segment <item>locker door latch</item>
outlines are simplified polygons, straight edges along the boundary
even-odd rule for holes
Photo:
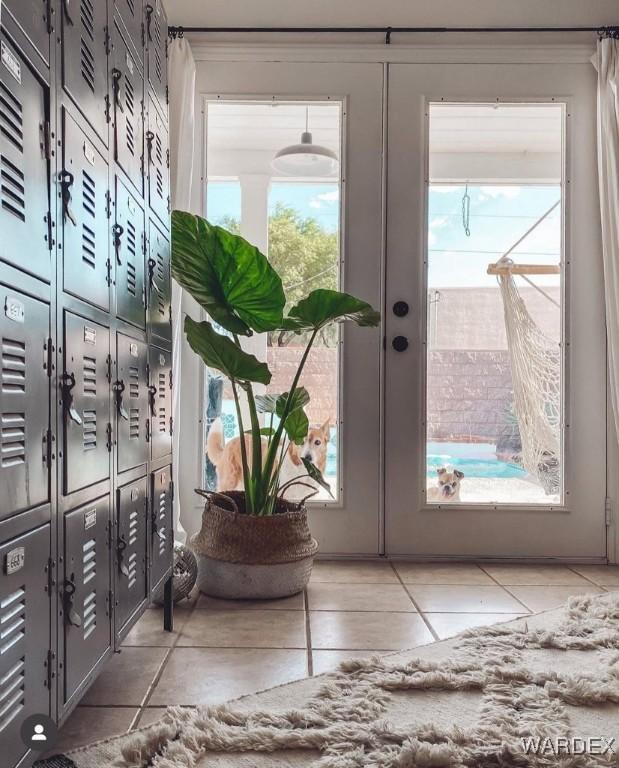
[[[119,536],[117,544],[117,549],[118,563],[119,569],[122,575],[128,578],[130,574],[129,573],[129,569],[127,565],[123,559],[124,555],[124,551],[127,547],[127,543],[123,536]]]
[[[124,109],[120,97],[120,80],[122,76],[122,72],[118,69],[114,68],[112,71],[112,89],[113,93],[114,105],[120,112],[124,114]]]
[[[74,176],[70,171],[63,170],[60,175],[61,192],[62,198],[64,220],[68,219],[74,226],[77,226],[77,221],[71,209],[71,201],[72,197],[71,192],[71,188],[74,182]]]
[[[156,399],[157,389],[153,384],[148,387],[149,396],[149,400],[150,410],[151,416],[155,417],[157,416],[156,407],[155,402],[156,404]]]
[[[124,228],[120,225],[114,224],[112,228],[113,238],[113,245],[115,250],[117,266],[121,266],[122,262],[120,254],[121,248],[121,238],[124,232]]]
[[[149,130],[145,132],[145,137],[147,146],[147,150],[148,164],[151,165],[152,163],[152,148],[154,137],[154,132]]]
[[[73,572],[69,579],[65,579],[63,593],[64,610],[66,619],[71,626],[80,627],[82,624],[82,619],[75,609],[74,604],[74,594],[76,590],[75,581],[75,575]]]
[[[73,398],[72,391],[76,384],[75,375],[72,373],[65,373],[62,374],[62,394],[63,406],[66,414],[68,414],[69,418],[77,424],[82,426],[82,419],[73,404]]]
[[[70,0],[62,0],[62,4],[64,17],[66,21],[71,27],[74,23],[70,13]]]
[[[125,390],[125,385],[123,380],[117,380],[113,385],[113,389],[115,393],[116,403],[118,414],[125,420],[129,420],[129,416],[123,404],[123,394]]]
[[[152,16],[154,9],[151,4],[146,4],[146,23],[147,37],[148,41],[152,41],[151,24]]]
[[[159,294],[161,294],[161,290],[157,284],[154,276],[157,263],[154,259],[150,258],[148,260],[148,273],[149,289],[153,289]]]

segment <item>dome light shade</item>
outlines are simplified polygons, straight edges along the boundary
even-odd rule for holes
[[[272,167],[279,174],[291,176],[333,176],[338,170],[338,157],[334,151],[324,146],[313,144],[312,135],[308,130],[308,112],[306,108],[306,128],[301,137],[301,143],[287,146],[277,152],[272,161]]]

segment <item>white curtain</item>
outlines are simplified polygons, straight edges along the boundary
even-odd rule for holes
[[[594,61],[598,74],[598,162],[603,253],[609,369],[611,396],[616,432],[619,438],[619,92],[619,40],[609,37],[598,41],[596,54]]]
[[[194,112],[196,67],[190,45],[184,38],[175,38],[169,45],[168,62],[171,193],[172,209],[189,210],[191,206],[191,195],[194,154],[194,137],[195,117]],[[176,492],[174,499],[174,526],[178,538],[184,538],[185,532],[181,522],[181,504],[184,496],[179,479],[179,469],[181,465],[181,416],[180,409],[182,385],[181,359],[184,340],[182,311],[183,293],[179,285],[173,281],[172,288],[173,371],[173,417],[175,427],[173,433],[173,448],[174,456],[173,475]]]

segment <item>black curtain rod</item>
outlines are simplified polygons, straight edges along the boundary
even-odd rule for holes
[[[567,32],[585,32],[596,33],[601,37],[610,37],[619,38],[619,26],[594,27],[589,26],[555,27],[406,27],[400,26],[388,27],[194,27],[170,26],[168,31],[171,38],[183,37],[185,33],[284,33],[318,34],[337,33],[380,33],[385,35],[385,44],[390,44],[392,35],[396,33],[519,33],[550,32],[554,33]]]

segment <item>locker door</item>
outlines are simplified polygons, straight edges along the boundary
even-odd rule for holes
[[[110,56],[112,113],[115,160],[125,172],[135,187],[139,195],[143,195],[143,98],[144,82],[139,61],[125,43],[115,23],[113,29],[113,48]]]
[[[65,564],[62,594],[62,605],[64,625],[64,700],[68,701],[109,647],[111,639],[111,612],[109,604],[110,578],[110,553],[109,549],[110,521],[109,499],[104,497],[66,514],[64,520],[64,542]]]
[[[145,6],[148,81],[164,114],[167,114],[167,22],[161,0],[154,0]]]
[[[107,58],[106,45],[107,17],[106,0],[62,0],[59,11],[62,16],[62,76],[64,88],[101,139],[107,144],[107,128],[106,99],[108,90],[107,75]]]
[[[114,0],[114,9],[117,15],[121,18],[130,40],[135,49],[139,53],[140,61],[140,69],[143,68],[142,56],[143,44],[143,4],[142,0]]]
[[[111,449],[111,434],[109,392],[109,330],[103,326],[65,311],[64,324],[64,371],[62,377],[62,395],[64,418],[63,439],[64,495],[109,478],[109,453]]]
[[[49,714],[50,701],[46,681],[47,652],[50,647],[50,600],[46,589],[47,581],[46,567],[50,554],[50,526],[48,524],[21,536],[0,544],[0,661],[0,743],[2,747],[3,765],[15,766],[26,752],[20,736],[20,728],[25,719],[34,714]]]
[[[148,318],[151,334],[170,341],[172,336],[171,325],[171,287],[170,264],[170,244],[168,240],[151,221],[149,227],[148,289]]]
[[[107,164],[65,109],[64,114],[64,169],[61,173],[63,238],[64,258],[63,262],[64,290],[105,310],[109,309],[110,264],[108,252],[108,171]]]
[[[150,207],[165,226],[169,226],[169,155],[168,134],[165,123],[153,105],[152,98],[149,98],[148,125],[146,136],[146,147],[148,178],[148,198]]]
[[[155,347],[149,347],[149,373],[150,377],[149,398],[151,421],[150,433],[151,441],[151,458],[154,460],[170,454],[172,449],[172,420],[171,397],[172,376],[171,361],[171,353]]]
[[[49,16],[49,8],[47,0],[5,0],[4,7],[8,9],[32,44],[48,66],[49,64],[50,40],[48,30]]]
[[[118,473],[146,463],[148,459],[148,347],[142,342],[118,332],[117,337],[117,380],[114,384],[117,429]]]
[[[1,351],[0,434],[0,520],[49,500],[49,479],[46,444],[50,418],[50,394],[48,373],[45,367],[50,324],[50,310],[48,305],[3,285],[1,287],[2,313],[0,317]]]
[[[0,258],[49,282],[51,272],[51,255],[48,238],[49,194],[49,165],[46,155],[46,127],[48,119],[48,102],[47,93],[7,38],[1,33],[0,38],[1,57],[0,74],[0,215]],[[23,246],[26,241],[29,247],[25,251]]]
[[[141,328],[145,328],[145,279],[144,270],[146,237],[144,222],[144,211],[137,199],[117,175],[116,180],[116,221],[113,230],[113,242],[116,264],[116,310],[117,316],[128,322]]]
[[[173,520],[172,516],[173,488],[170,465],[151,473],[151,550],[150,573],[151,594],[155,591],[161,580],[172,566],[173,556]]]
[[[140,480],[117,489],[117,534],[116,557],[116,632],[120,632],[125,624],[148,596],[146,567],[147,559],[147,478]]]

